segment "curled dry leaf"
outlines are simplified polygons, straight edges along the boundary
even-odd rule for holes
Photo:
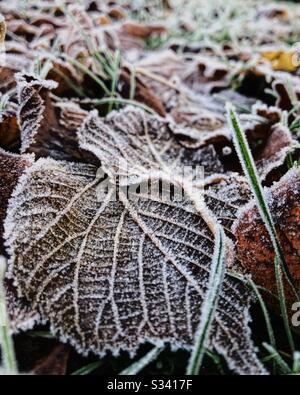
[[[49,80],[43,80],[31,74],[17,74],[18,99],[19,103],[18,112],[18,121],[21,132],[21,152],[34,153],[37,158],[49,156],[54,158],[68,160],[75,160],[81,162],[99,163],[89,152],[79,149],[77,140],[76,131],[80,124],[86,116],[86,111],[82,110],[78,104],[68,101],[55,102],[50,96],[50,90],[56,87],[56,82]]]
[[[170,113],[174,121],[170,125],[173,132],[180,141],[182,145],[188,148],[200,148],[212,144],[230,141],[230,132],[225,124],[225,119],[219,114],[201,107],[190,100],[184,105],[183,103],[173,109]]]
[[[284,251],[286,261],[297,288],[300,292],[300,245],[299,240],[300,222],[299,218],[300,214],[300,203],[299,199],[300,189],[300,172],[298,167],[292,169],[276,183],[270,188],[266,190],[266,195],[276,227],[277,233]],[[252,275],[255,282],[260,285],[266,288],[276,295],[277,291],[274,273],[274,251],[266,229],[254,201],[251,201],[241,212],[238,219],[234,225],[234,231],[237,241],[237,251],[241,262]],[[288,286],[286,286],[286,296],[290,307],[294,301],[294,296]]]
[[[5,106],[5,107],[0,113],[0,147],[7,149],[11,149],[19,144],[20,138],[20,132],[19,127],[17,122],[16,109],[13,103],[9,101]],[[3,95],[2,97],[0,93],[0,98],[3,99]]]
[[[0,193],[1,197],[0,206],[0,252],[3,253],[3,222],[5,218],[7,209],[8,201],[14,189],[18,182],[19,177],[23,174],[26,168],[30,167],[33,163],[34,159],[31,155],[19,155],[13,154],[6,152],[0,148]]]
[[[272,171],[276,169],[283,164],[288,154],[293,152],[295,149],[299,149],[300,147],[299,143],[292,138],[291,133],[288,128],[283,125],[279,123],[271,127],[271,133],[263,147],[263,149],[255,156],[255,160],[259,176],[264,180]]]
[[[229,87],[229,74],[228,67],[223,63],[211,57],[202,56],[198,56],[195,63],[185,75],[182,81],[194,91],[198,93],[205,93],[216,92]]]
[[[19,184],[10,203],[10,209],[6,221],[6,241],[10,252],[9,275],[13,277],[20,291],[51,325],[51,329],[64,341],[70,341],[83,355],[91,351],[101,356],[109,350],[116,354],[122,349],[134,354],[140,344],[146,341],[159,345],[168,342],[175,349],[179,347],[188,349],[192,346],[209,277],[216,229],[215,217],[203,203],[200,191],[193,193],[188,179],[171,178],[171,173],[175,173],[180,160],[183,165],[187,159],[188,151],[177,146],[169,137],[160,119],[146,118],[145,114],[129,108],[102,121],[92,111],[78,135],[83,148],[89,148],[102,161],[103,170],[87,164],[60,162],[48,159],[40,159],[28,171]],[[250,293],[237,281],[226,274],[210,337],[210,346],[226,357],[231,368],[240,373],[266,373],[255,355],[248,328]],[[126,183],[118,183],[117,173],[123,174],[125,159],[129,162],[129,177]],[[160,193],[160,185],[167,185],[168,181],[175,193],[171,194]],[[232,256],[232,246],[227,238],[227,258],[229,264]],[[151,184],[151,193],[145,193],[145,188]],[[177,190],[185,190],[178,200]],[[110,177],[105,179],[103,169]],[[156,144],[160,140],[160,151]],[[190,164],[194,156],[189,156]]]
[[[34,152],[34,144],[39,145],[37,139],[43,133],[47,133],[49,128],[48,124],[51,123],[54,117],[49,95],[49,90],[56,88],[56,82],[49,80],[43,80],[38,78],[32,74],[23,74],[21,73],[16,75],[18,94],[18,100],[19,104],[18,111],[18,121],[21,132],[21,152]],[[45,115],[45,111],[47,111],[46,117]]]

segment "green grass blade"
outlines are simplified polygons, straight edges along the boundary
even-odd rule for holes
[[[120,52],[118,51],[116,51],[113,61],[113,74],[111,84],[111,88],[110,97],[115,97],[116,90],[119,76],[120,60]],[[110,104],[109,102],[108,112],[111,112],[113,108],[113,102],[111,102]]]
[[[56,336],[50,332],[46,331],[37,331],[33,330],[31,331],[27,331],[25,335],[34,338],[39,338],[52,339],[56,339]]]
[[[76,85],[76,84],[72,82],[73,81],[62,72],[58,69],[53,69],[53,72],[63,79],[66,83],[78,96],[82,98],[86,96],[81,88]]]
[[[104,363],[101,361],[98,361],[91,363],[81,368],[80,368],[72,373],[70,374],[73,375],[87,375],[91,373],[102,365]]]
[[[275,349],[276,349],[276,342],[275,337],[270,318],[267,308],[258,288],[251,278],[249,278],[248,281],[249,284],[255,294],[258,301],[260,305],[262,312],[263,313],[267,329],[270,342],[271,346]]]
[[[263,191],[251,152],[245,135],[242,131],[238,118],[231,103],[226,103],[228,122],[232,130],[234,144],[245,174],[249,182],[253,193],[256,199],[259,211],[271,239],[275,253],[278,258],[288,282],[297,300],[300,300],[299,294],[296,288],[292,277],[287,266],[282,248],[278,239],[275,226],[271,214],[270,210],[266,202]]]
[[[2,367],[6,374],[17,375],[18,373],[17,365],[15,355],[13,343],[9,328],[9,321],[8,314],[6,308],[5,294],[4,285],[4,275],[6,266],[6,262],[4,257],[0,257],[0,343],[2,359]]]
[[[61,55],[63,58],[71,63],[81,71],[86,74],[98,84],[101,88],[105,94],[110,95],[110,91],[109,90],[100,78],[96,77],[98,76],[88,68],[81,63],[75,59],[65,54],[61,54]]]
[[[269,353],[269,359],[273,360],[279,369],[282,374],[291,374],[292,372],[288,365],[283,359],[276,349],[275,350],[272,346],[265,343],[263,343],[263,345]]]
[[[195,336],[195,342],[187,368],[187,375],[198,375],[206,349],[206,344],[216,308],[218,299],[225,273],[225,256],[226,238],[223,230],[219,225],[215,243],[215,248],[208,286],[208,290],[203,304],[202,313],[200,319],[200,323]]]
[[[285,299],[282,268],[279,261],[278,257],[276,256],[274,261],[275,269],[275,275],[278,293],[279,298],[280,308],[287,337],[288,342],[291,350],[292,350],[293,354],[295,350],[295,347],[289,323],[289,321]]]
[[[295,351],[294,353],[293,368],[293,373],[296,374],[300,374],[300,353],[299,351]]]
[[[127,368],[122,371],[119,375],[135,375],[137,374],[148,365],[156,359],[163,350],[163,347],[155,347],[137,362],[135,362]]]

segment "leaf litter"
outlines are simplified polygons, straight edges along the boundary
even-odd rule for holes
[[[15,1],[0,6],[6,20],[5,63],[0,69],[0,166],[0,188],[5,197],[1,204],[0,227],[5,226],[5,247],[1,243],[1,252],[10,259],[5,283],[11,332],[17,333],[47,322],[60,341],[71,343],[80,354],[94,353],[102,358],[109,351],[115,356],[127,350],[132,358],[145,342],[155,345],[160,352],[168,344],[172,350],[184,349],[190,352],[197,343],[199,325],[210,329],[201,347],[224,356],[230,370],[240,374],[264,374],[268,371],[259,360],[250,329],[250,307],[255,300],[254,294],[237,277],[251,274],[257,284],[276,294],[275,280],[269,268],[261,269],[261,262],[273,255],[272,247],[254,205],[251,189],[243,175],[234,147],[232,133],[225,116],[225,101],[232,101],[238,109],[241,123],[248,139],[261,181],[270,188],[265,193],[270,196],[273,219],[280,229],[280,238],[298,288],[297,209],[296,193],[299,151],[299,134],[297,130],[299,86],[298,68],[290,65],[294,60],[291,45],[300,35],[296,22],[299,8],[275,5],[261,6],[250,0],[246,4],[233,0],[228,6],[215,2],[195,9],[191,0],[184,18],[178,14],[179,8],[170,3],[162,8],[133,2],[125,7],[99,1],[77,5],[66,2],[39,2],[35,8]],[[221,225],[224,230],[226,270],[211,307],[207,298],[211,293],[211,282],[218,230]],[[59,345],[48,356],[44,355],[31,369],[39,375],[48,370],[66,374],[69,352]],[[57,365],[57,355],[63,355],[64,362]],[[265,298],[271,310],[275,303]]]

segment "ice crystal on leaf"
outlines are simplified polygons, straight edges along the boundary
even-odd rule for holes
[[[22,145],[21,149],[24,154],[34,141],[35,143],[35,137],[38,133],[40,128],[43,127],[42,122],[47,122],[44,116],[44,112],[46,108],[46,100],[48,100],[48,91],[55,88],[57,86],[56,82],[49,80],[45,80],[39,79],[33,75],[20,73],[16,75],[16,79],[18,88],[18,99],[19,103],[18,114],[18,121],[22,135]]]
[[[99,158],[108,177],[104,183],[103,172],[93,165],[58,161],[51,159],[39,159],[21,180],[13,195],[5,225],[7,246],[10,253],[9,276],[13,277],[19,291],[39,312],[44,320],[49,320],[53,331],[64,341],[68,341],[85,355],[90,351],[103,356],[108,350],[116,354],[122,349],[134,354],[141,343],[148,342],[158,345],[169,343],[174,348],[192,348],[208,284],[217,228],[215,215],[207,208],[201,194],[190,188],[190,180],[171,179],[171,174],[184,164],[215,164],[210,155],[213,151],[200,150],[191,152],[178,144],[159,117],[147,117],[142,111],[129,108],[113,114],[103,121],[93,112],[88,116],[79,133],[81,148],[90,150]],[[265,373],[255,353],[248,326],[251,295],[238,281],[226,274],[222,287],[210,335],[209,346],[225,356],[231,368],[240,373]],[[159,187],[164,180],[170,180],[174,188],[182,187],[185,193],[180,199],[162,194]],[[149,195],[141,188],[126,190],[138,181],[154,186]],[[124,171],[125,165],[130,168],[127,184],[118,183],[118,175]],[[233,247],[228,238],[226,242],[228,264],[233,258]]]
[[[203,166],[206,173],[221,172],[222,168],[213,146],[209,146],[195,150],[185,148],[176,140],[169,127],[167,121],[156,116],[147,116],[142,110],[127,106],[123,111],[113,112],[104,120],[98,117],[97,111],[92,111],[86,119],[78,133],[79,141],[81,148],[91,151],[101,160],[102,168],[112,177],[121,176],[129,173],[127,178],[133,180],[143,175],[148,171],[161,170],[167,173],[181,172],[182,166]]]
[[[10,329],[11,333],[16,334],[22,331],[28,330],[32,328],[36,324],[40,322],[40,316],[37,311],[32,309],[30,303],[24,298],[18,297],[17,291],[11,280],[6,280],[5,283],[6,300],[7,308],[9,316],[10,324]]]

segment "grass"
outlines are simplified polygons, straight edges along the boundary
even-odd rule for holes
[[[249,284],[254,293],[261,308],[265,321],[269,338],[271,346],[275,349],[276,349],[276,342],[274,333],[269,313],[266,305],[257,286],[251,278],[249,278],[248,281]]]
[[[268,354],[263,361],[267,363],[272,362],[276,367],[277,371],[283,374],[300,374],[300,354],[296,351],[293,337],[289,323],[283,283],[286,278],[298,301],[299,297],[288,269],[267,202],[256,171],[254,162],[248,145],[232,105],[227,105],[228,119],[232,128],[236,149],[258,205],[260,212],[270,236],[276,255],[274,263],[279,302],[287,339],[293,355],[293,364],[292,368],[288,365],[277,348],[278,342],[273,329],[270,314],[261,294],[260,289],[250,278],[244,278],[256,296],[258,302],[263,314],[270,344],[264,343],[264,347]],[[219,51],[220,57],[230,68],[231,64],[222,48],[223,43],[232,42],[235,48],[241,49],[247,44],[241,39],[241,35],[250,28],[243,22],[253,17],[253,11],[249,6],[249,1],[242,2],[235,0],[226,6],[223,1],[207,3],[200,1],[190,1],[187,7],[192,8],[198,23],[192,32],[184,32],[178,28],[177,21],[181,12],[181,7],[175,7],[173,17],[168,16],[166,21],[162,21],[171,25],[169,36],[148,38],[145,42],[145,47],[152,50],[161,48],[174,38],[184,38],[187,42],[196,43],[200,42],[212,46]],[[94,81],[103,97],[89,100],[87,93],[82,88],[77,86],[64,74],[57,71],[79,97],[88,100],[93,106],[106,105],[108,112],[123,105],[134,105],[155,116],[155,111],[149,107],[134,100],[136,84],[136,69],[132,67],[130,75],[130,90],[129,99],[120,98],[117,92],[121,59],[120,53],[107,51],[104,55],[98,51],[93,42],[62,2],[59,2],[66,15],[70,17],[87,46],[89,54],[97,66],[97,72],[92,71],[78,60],[71,57],[64,53],[58,54],[65,60],[70,63],[78,70]],[[220,228],[212,264],[207,294],[203,308],[195,344],[187,366],[187,374],[199,374],[205,355],[212,360],[221,372],[223,371],[220,360],[218,355],[206,349],[206,345],[224,274],[225,237],[222,229]],[[18,373],[12,340],[8,330],[9,326],[7,313],[5,307],[0,310],[0,320],[6,324],[1,327],[1,344],[3,360],[3,367],[6,372]],[[139,360],[121,371],[120,375],[134,375],[139,373],[152,362],[160,357],[163,352],[163,347],[155,347]],[[289,127],[292,133],[297,132],[300,127],[299,105],[292,86],[288,80],[285,84],[290,98],[293,104],[293,108],[290,113],[284,113],[285,123],[288,125],[290,115],[295,116]],[[258,59],[253,57],[232,76],[231,84],[236,88],[239,86],[241,74],[253,66]],[[85,375],[90,374],[102,366],[103,361],[94,361],[71,373],[75,375]],[[39,60],[36,65],[37,72],[42,78],[46,77],[51,63],[41,64]],[[48,332],[30,331],[27,336],[53,338]],[[214,11],[218,8],[215,3],[219,4],[222,15],[217,24],[212,24],[215,20]],[[1,281],[0,290],[0,306],[5,306],[4,288]],[[0,111],[4,109],[9,98],[2,96],[0,103]],[[142,20],[147,22],[151,17],[147,12],[143,12]],[[3,25],[0,18],[0,44]],[[293,165],[291,156],[289,156],[289,166]],[[160,10],[160,15],[164,16],[163,10]],[[253,40],[259,40],[258,36]],[[248,108],[243,111],[248,112]],[[240,26],[239,30],[236,25]]]
[[[1,255],[0,260],[0,346],[2,358],[2,365],[1,369],[7,374],[12,375],[16,375],[18,372],[17,364],[14,349],[13,342],[12,338],[10,334],[9,323],[9,319],[6,307],[5,293],[4,286],[4,277],[6,266],[6,260]]]
[[[226,239],[223,228],[219,225],[215,243],[215,251],[213,256],[209,281],[207,287],[207,293],[203,302],[202,311],[200,317],[200,322],[195,337],[195,342],[187,368],[187,375],[198,375],[202,363],[206,348],[212,322],[217,305],[217,303],[225,273],[225,261]]]
[[[299,300],[299,294],[295,287],[293,278],[292,277],[285,261],[284,253],[281,246],[268,204],[265,198],[263,190],[258,176],[253,158],[245,135],[243,132],[233,106],[229,103],[227,103],[227,112],[228,122],[231,127],[235,147],[245,174],[248,179],[253,194],[256,200],[258,209],[268,232],[275,252],[275,258],[274,267],[278,294],[281,312],[285,328],[288,341],[292,352],[294,352],[295,348],[288,318],[286,302],[283,279],[283,272],[297,300]]]
[[[125,369],[119,374],[121,375],[135,375],[137,374],[158,357],[163,350],[163,349],[162,345],[161,347],[156,347],[154,348],[138,361],[134,363]]]
[[[93,362],[77,370],[70,375],[88,375],[90,374],[100,367],[102,367],[101,366],[103,362],[101,360],[99,361]]]
[[[288,365],[283,359],[277,350],[272,346],[265,343],[263,345],[267,351],[268,351],[269,355],[268,359],[274,361],[278,369],[281,374],[290,374],[293,372],[292,371]]]

